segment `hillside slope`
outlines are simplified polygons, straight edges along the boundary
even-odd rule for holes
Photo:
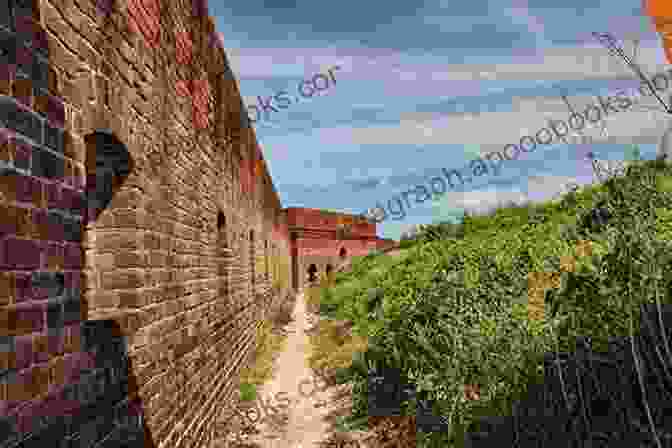
[[[634,333],[640,306],[647,303],[672,303],[669,286],[672,281],[672,168],[660,162],[647,162],[630,166],[627,175],[564,197],[561,201],[537,206],[501,209],[491,216],[466,217],[464,238],[449,238],[417,245],[406,250],[401,258],[371,255],[355,262],[348,273],[337,273],[334,287],[323,289],[319,304],[322,314],[354,322],[353,332],[368,338],[368,352],[354,356],[352,367],[340,375],[354,384],[355,400],[353,420],[367,416],[367,380],[371,373],[394,367],[418,391],[417,397],[434,402],[434,413],[450,416],[451,435],[418,432],[418,446],[456,446],[479,415],[510,415],[512,403],[533,383],[542,380],[540,368],[545,353],[574,350],[577,336],[589,336],[596,350],[605,350],[609,339]],[[465,388],[478,389],[478,399],[465,399]],[[417,401],[409,400],[405,415],[414,415]]]

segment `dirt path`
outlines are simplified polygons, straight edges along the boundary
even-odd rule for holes
[[[343,400],[347,386],[324,387],[324,383],[315,377],[308,365],[311,346],[307,330],[313,326],[317,319],[307,311],[304,295],[299,293],[293,313],[293,321],[287,327],[288,335],[284,350],[280,353],[276,361],[273,379],[262,386],[257,392],[257,410],[251,409],[248,414],[250,421],[257,421],[255,434],[244,438],[244,443],[228,445],[232,447],[267,448],[316,448],[326,446],[321,444],[329,438],[333,413],[343,409],[348,397]],[[269,415],[258,418],[258,410],[264,407],[263,403],[267,403],[267,408],[276,411],[273,416]],[[228,446],[223,443],[217,448]]]

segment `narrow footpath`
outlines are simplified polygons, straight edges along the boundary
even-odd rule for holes
[[[308,364],[308,359],[311,353],[311,344],[309,338],[309,329],[317,323],[318,317],[308,312],[304,294],[298,294],[293,313],[293,320],[287,327],[288,334],[284,349],[276,360],[273,378],[257,390],[257,399],[247,405],[248,424],[256,421],[250,434],[241,436],[238,442],[229,442],[229,446],[223,440],[215,444],[216,448],[297,448],[356,447],[367,448],[363,443],[337,444],[333,442],[327,442],[332,434],[333,414],[339,414],[349,406],[350,400],[348,385],[325,386],[323,381],[314,375]],[[245,403],[241,407],[241,414],[246,412]],[[267,412],[263,412],[264,404]]]

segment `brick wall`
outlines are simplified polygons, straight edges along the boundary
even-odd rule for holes
[[[376,224],[368,221],[361,217],[343,213],[339,213],[317,209],[303,208],[286,208],[288,224],[289,226],[303,229],[305,233],[309,231],[328,232],[335,232],[339,225],[347,225],[351,226],[351,234],[355,237],[359,237],[376,239]]]
[[[295,287],[298,291],[305,286],[309,277],[308,269],[313,263],[316,267],[318,276],[325,273],[328,265],[335,269],[351,257],[360,257],[365,256],[373,250],[387,248],[395,245],[394,241],[376,237],[376,223],[371,223],[360,217],[343,213],[329,212],[317,209],[301,208],[286,208],[288,231],[295,236],[290,242],[293,253],[296,259],[293,263]],[[339,234],[338,228],[343,225],[350,226],[348,235]]]
[[[286,220],[252,128],[246,123],[239,91],[204,3],[174,0],[0,0],[0,327],[0,446],[120,446],[120,441],[138,440],[137,446],[178,447],[208,447],[214,421],[234,392],[236,375],[252,353],[254,331],[274,300],[282,300],[289,292],[289,249]]]

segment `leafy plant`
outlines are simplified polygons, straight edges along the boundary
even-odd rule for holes
[[[257,390],[256,385],[247,383],[242,383],[240,386],[240,401],[254,401],[257,396]]]
[[[415,238],[417,241],[427,242],[450,238],[460,239],[464,237],[464,226],[460,223],[441,222],[443,223],[432,224],[424,226],[419,230]]]
[[[537,206],[525,205],[499,209],[486,216],[465,215],[463,238],[447,237],[439,224],[426,232],[423,242],[408,249],[408,256],[391,263],[384,257],[366,257],[354,264],[351,272],[340,278],[330,292],[322,294],[331,313],[352,321],[355,329],[369,340],[368,349],[341,378],[353,384],[353,412],[349,421],[363,421],[367,414],[367,371],[384,365],[396,368],[451,422],[448,434],[418,433],[418,447],[458,447],[466,434],[482,417],[510,415],[513,405],[532,383],[543,381],[541,366],[544,354],[574,349],[577,337],[590,337],[596,350],[604,350],[610,338],[628,335],[639,318],[639,306],[649,303],[671,303],[672,265],[672,195],[672,167],[653,161],[629,165],[626,174],[566,195],[562,201]],[[554,283],[544,293],[545,313],[541,319],[531,319],[526,305],[530,295],[528,278],[531,273],[547,273]],[[465,385],[479,385],[479,400],[464,399]],[[412,405],[405,407],[408,416],[414,409]]]

